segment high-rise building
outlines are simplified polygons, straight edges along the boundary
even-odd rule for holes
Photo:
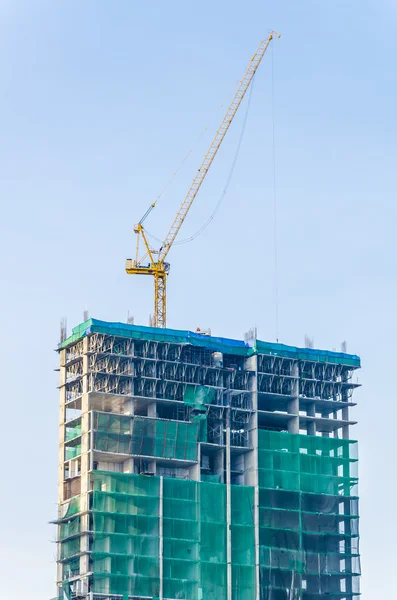
[[[112,600],[152,599],[221,600],[350,600],[358,596],[360,575],[357,480],[357,443],[349,435],[354,422],[349,418],[353,392],[358,385],[354,376],[361,363],[358,356],[253,340],[245,342],[186,331],[150,328],[90,319],[74,329],[71,337],[60,343],[60,417],[58,547],[58,597],[63,599]]]

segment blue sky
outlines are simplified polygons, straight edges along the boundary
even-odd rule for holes
[[[133,225],[159,193],[207,124],[207,132],[147,222],[148,231],[161,238],[166,232],[222,116],[219,105],[230,100],[236,84],[258,43],[273,28],[283,34],[266,56],[256,76],[244,139],[231,186],[214,222],[192,243],[176,247],[170,254],[168,325],[177,328],[211,327],[215,335],[240,338],[251,325],[257,325],[260,339],[276,339],[275,306],[272,110],[272,63],[274,59],[279,339],[298,346],[310,334],[319,348],[337,349],[347,339],[348,351],[362,355],[361,389],[356,393],[358,425],[351,434],[360,439],[362,586],[364,600],[390,597],[391,577],[397,557],[394,542],[396,485],[390,470],[395,447],[394,348],[396,336],[396,181],[397,11],[392,1],[267,1],[137,2],[130,0],[104,1],[0,0],[0,166],[2,278],[1,313],[3,383],[3,478],[1,501],[3,520],[0,548],[0,568],[4,597],[41,599],[53,596],[55,576],[54,530],[45,523],[56,516],[58,398],[55,348],[59,338],[59,318],[67,315],[69,328],[81,321],[84,308],[95,318],[118,321],[133,313],[137,323],[147,324],[152,307],[152,281],[124,275],[124,260],[134,252]],[[207,220],[224,188],[236,150],[247,103],[243,104],[181,233],[181,239],[190,236]]]

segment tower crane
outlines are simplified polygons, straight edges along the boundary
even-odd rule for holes
[[[170,265],[165,260],[192,205],[217,153],[242,101],[250,85],[258,67],[272,40],[275,36],[279,38],[280,34],[273,31],[266,40],[261,41],[247,68],[239,84],[236,92],[201,164],[185,197],[161,246],[158,250],[152,248],[147,238],[143,223],[156,205],[156,201],[152,203],[139,222],[134,228],[136,236],[136,260],[126,259],[126,273],[134,275],[150,275],[154,277],[154,327],[166,327],[166,281],[169,273]],[[143,255],[139,258],[140,238],[142,238],[145,249]]]

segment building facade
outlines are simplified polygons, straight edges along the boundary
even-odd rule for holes
[[[287,346],[254,340],[250,343],[182,331],[89,320],[74,329],[72,336],[60,344],[60,413],[58,543],[58,598],[97,600],[167,599],[208,600],[352,600],[359,595],[360,558],[359,553],[357,474],[357,443],[350,435],[354,423],[349,417],[360,359],[354,355]]]

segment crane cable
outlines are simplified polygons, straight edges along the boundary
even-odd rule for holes
[[[194,234],[188,238],[175,242],[174,245],[179,245],[191,242],[199,236],[208,226],[215,217],[221,206],[228,190],[235,170],[246,128],[254,85],[255,77],[254,77],[251,83],[246,110],[236,151],[228,177],[225,186],[215,207],[212,213],[205,223]],[[151,234],[146,230],[146,234],[148,235],[158,242],[162,244],[162,240]]]
[[[278,223],[276,173],[276,135],[275,112],[275,71],[274,48],[273,44],[271,49],[272,57],[272,71],[271,75],[272,81],[272,141],[273,163],[273,210],[274,214],[273,225],[274,247],[273,251],[274,263],[274,276],[275,298],[275,331],[277,344],[279,341],[279,291],[278,256]]]
[[[203,130],[192,147],[186,155],[181,162],[179,166],[164,186],[161,191],[156,198],[149,207],[139,222],[141,226],[156,205],[158,201],[161,197],[166,191],[173,181],[176,176],[182,168],[201,140],[203,138],[209,127],[207,124]],[[218,109],[214,118],[218,115],[224,105],[222,103]]]

